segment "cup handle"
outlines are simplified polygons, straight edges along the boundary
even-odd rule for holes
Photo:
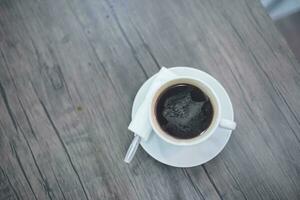
[[[236,127],[236,122],[232,121],[233,120],[221,119],[219,125],[220,127],[226,129],[230,130],[234,130]]]

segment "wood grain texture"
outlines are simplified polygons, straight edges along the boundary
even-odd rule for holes
[[[148,1],[140,0],[121,1],[115,0],[64,0],[60,1],[40,0],[0,0],[0,192],[0,199],[173,199],[300,199],[300,84],[299,65],[285,42],[258,1],[238,0],[231,1],[227,0]],[[133,99],[140,85],[162,66],[177,66],[181,65],[191,66],[209,72],[222,83],[230,95],[233,103],[238,127],[223,152],[211,161],[201,166],[187,169],[172,168],[157,162],[140,149],[130,166],[124,163],[123,158],[133,135],[127,131]]]

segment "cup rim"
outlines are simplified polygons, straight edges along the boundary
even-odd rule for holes
[[[206,83],[202,80],[193,77],[183,76],[179,76],[167,81],[160,86],[154,93],[151,100],[149,116],[151,125],[155,133],[162,139],[167,142],[172,144],[177,145],[185,146],[198,144],[208,139],[215,131],[218,126],[221,116],[221,111],[219,99],[213,89]],[[196,137],[188,139],[181,139],[173,137],[166,133],[160,126],[155,116],[156,101],[159,96],[163,91],[169,87],[178,83],[182,83],[191,84],[197,87],[203,91],[209,98],[212,104],[213,104],[213,108],[214,112],[212,121],[209,127]],[[182,80],[182,82],[178,81]]]

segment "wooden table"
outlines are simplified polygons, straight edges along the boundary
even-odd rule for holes
[[[132,0],[63,0],[59,1],[43,0],[0,0],[0,185],[0,199],[157,199],[169,200],[194,199],[300,199],[300,67],[284,40],[258,1],[238,0],[166,0],[162,1]],[[226,147],[216,158],[201,166],[184,169],[170,167],[156,161],[140,149],[131,164],[124,164],[123,159],[133,135],[127,130],[133,99],[138,89],[145,80],[159,70],[162,65],[169,67],[183,65],[192,66],[210,73],[224,85],[232,99],[238,126]]]

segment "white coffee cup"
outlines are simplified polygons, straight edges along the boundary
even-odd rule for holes
[[[176,145],[193,145],[198,144],[208,139],[215,132],[218,127],[226,129],[233,130],[236,128],[236,124],[233,120],[225,119],[221,118],[222,109],[220,102],[221,101],[216,93],[213,88],[202,80],[184,76],[177,76],[177,77],[168,81],[162,85],[155,91],[151,101],[150,111],[149,114],[150,114],[149,118],[153,129],[156,134],[162,139],[167,142]],[[155,112],[157,104],[158,99],[163,92],[168,88],[172,86],[179,84],[190,84],[197,87],[205,93],[209,98],[213,108],[213,117],[209,127],[197,136],[189,139],[184,139],[176,138],[165,132],[160,126],[157,120]]]

